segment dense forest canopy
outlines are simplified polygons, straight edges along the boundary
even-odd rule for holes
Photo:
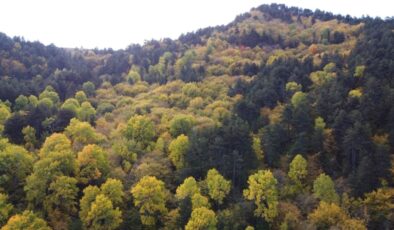
[[[356,18],[276,4],[263,5],[237,17],[227,25],[206,28],[182,35],[177,40],[167,39],[146,41],[143,45],[134,44],[123,50],[66,49],[0,34],[0,225],[1,229],[268,229],[394,229],[394,18]]]

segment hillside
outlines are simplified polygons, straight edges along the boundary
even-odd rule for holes
[[[1,229],[85,229],[354,229],[394,229],[394,19],[358,18],[273,4],[259,6],[237,17],[227,25],[206,28],[182,35],[176,40],[167,39],[147,41],[144,45],[131,45],[123,50],[66,49],[0,34],[0,225]]]

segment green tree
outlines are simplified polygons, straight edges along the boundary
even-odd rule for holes
[[[87,101],[87,97],[84,91],[78,91],[77,93],[76,91],[75,98],[79,103],[80,104],[82,105],[82,103]]]
[[[52,86],[47,86],[43,92],[39,95],[39,99],[40,101],[44,99],[48,99],[54,104],[52,105],[57,105],[60,101],[59,95],[57,93]]]
[[[170,158],[172,162],[178,170],[183,168],[185,165],[185,161],[184,157],[187,152],[189,148],[189,138],[181,133],[175,140],[171,141],[170,145],[169,146],[169,158]]]
[[[193,50],[188,50],[183,56],[177,60],[174,67],[175,71],[175,74],[177,78],[182,80],[186,82],[195,81],[199,80],[198,79],[198,75],[196,71],[193,67],[193,62],[194,62],[196,58],[196,54]]]
[[[217,226],[217,220],[216,215],[213,211],[209,209],[204,207],[193,209],[190,219],[185,227],[185,230],[213,230],[217,229],[216,224]]]
[[[74,153],[71,149],[70,142],[63,134],[54,134],[47,138],[40,151],[40,158],[34,165],[33,172],[26,180],[26,184],[24,188],[26,195],[26,200],[28,201],[31,208],[40,208],[40,207],[45,199],[50,184],[59,176],[64,176],[75,177],[77,170],[77,164]]]
[[[89,186],[84,189],[83,192],[84,195],[80,201],[80,205],[79,218],[83,221],[85,226],[89,226],[89,219],[88,215],[92,208],[93,203],[94,203],[99,195],[103,195],[106,200],[110,201],[111,207],[115,207],[117,211],[119,207],[123,204],[124,191],[123,190],[123,185],[121,181],[116,179],[107,179],[107,181],[101,185],[100,189],[96,186]]]
[[[139,208],[140,216],[142,224],[149,226],[155,226],[160,216],[165,215],[168,211],[166,207],[166,203],[169,197],[169,193],[165,187],[163,182],[151,176],[145,176],[130,190],[134,198],[134,204]]]
[[[80,108],[80,104],[76,99],[72,98],[69,98],[62,104],[61,109],[66,110],[72,111],[75,115],[77,114]]]
[[[101,179],[105,179],[108,174],[110,170],[107,153],[100,147],[96,145],[86,145],[82,150],[82,151],[78,153],[77,161],[79,166],[79,179],[82,183],[86,184],[94,181],[98,181]]]
[[[81,106],[78,111],[77,116],[79,120],[88,122],[92,123],[95,119],[96,111],[92,105],[87,101],[85,101],[81,103]]]
[[[297,154],[294,158],[290,164],[290,168],[288,174],[289,178],[291,179],[295,186],[296,191],[298,191],[302,189],[303,183],[308,173],[307,168],[307,161],[299,154]]]
[[[51,230],[51,229],[44,220],[40,218],[35,214],[31,211],[25,211],[21,214],[18,214],[11,217],[8,221],[6,225],[1,228],[3,230]]]
[[[255,211],[255,215],[263,217],[268,222],[272,222],[278,214],[278,198],[277,181],[269,170],[259,170],[258,172],[250,176],[249,175],[248,184],[249,184],[248,189],[244,190],[243,194],[246,199],[254,201],[254,202],[257,207]]]
[[[170,122],[170,133],[173,137],[177,137],[182,134],[186,135],[190,132],[194,125],[195,121],[195,119],[190,115],[176,115]]]
[[[216,201],[217,203],[222,204],[225,197],[229,194],[231,187],[231,183],[230,181],[225,179],[216,169],[210,169],[207,174],[206,181],[206,182],[208,189],[208,193],[211,198],[212,199]]]
[[[33,151],[34,150],[36,145],[37,145],[38,141],[36,137],[36,131],[33,127],[29,126],[27,126],[22,129],[22,132],[24,136],[25,146],[29,151]]]
[[[47,195],[44,202],[44,208],[49,218],[50,223],[53,228],[58,229],[68,229],[71,222],[71,217],[77,213],[77,198],[79,190],[77,186],[77,180],[74,178],[65,176],[61,176],[57,178],[50,184]]]
[[[88,97],[94,96],[95,92],[95,87],[94,83],[90,82],[92,81],[86,81],[88,82],[84,82],[82,86],[82,90],[84,91],[87,96],[90,96]]]
[[[339,197],[335,190],[334,183],[331,178],[327,175],[323,173],[318,176],[314,182],[313,187],[313,192],[316,197],[322,201],[326,202],[327,203],[333,203],[337,204],[339,201]]]
[[[295,107],[297,107],[302,104],[306,103],[307,99],[306,94],[302,92],[299,91],[297,92],[292,96],[291,101],[292,105]]]
[[[95,201],[96,197],[101,193],[100,189],[96,186],[92,186],[90,185],[83,190],[83,195],[80,201],[80,207],[79,216],[82,221],[87,219],[88,215],[89,212],[91,208],[91,204]]]
[[[27,97],[23,95],[21,95],[19,96],[15,99],[14,108],[13,106],[14,110],[14,111],[18,111],[25,110],[27,106],[29,103],[29,101]]]
[[[103,140],[104,137],[100,134],[96,132],[92,126],[87,122],[82,122],[75,118],[71,119],[70,124],[66,127],[65,132],[65,134],[71,138],[73,142],[82,145],[92,144],[96,144]]]
[[[10,200],[13,202],[18,202],[23,199],[23,187],[26,183],[26,179],[33,169],[33,156],[27,152],[24,148],[10,144],[7,141],[3,147],[3,149],[0,145],[0,187],[8,194],[10,194]]]
[[[125,137],[133,143],[137,149],[142,150],[143,150],[150,146],[156,134],[154,124],[150,119],[144,116],[138,115],[131,117],[127,124],[127,126],[125,132]]]
[[[86,229],[103,230],[108,230],[117,229],[122,222],[122,213],[118,208],[114,208],[112,202],[105,195],[101,194],[96,197],[94,202],[92,203],[87,215],[85,219],[82,220],[83,224]]]
[[[0,226],[3,226],[7,221],[13,209],[13,207],[12,205],[8,203],[8,197],[6,194],[0,193]]]

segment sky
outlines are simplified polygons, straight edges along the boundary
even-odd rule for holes
[[[191,32],[209,26],[223,25],[232,21],[236,16],[262,4],[277,3],[283,3],[289,6],[295,6],[303,8],[316,9],[355,16],[368,15],[374,17],[378,16],[382,18],[393,16],[394,3],[389,0],[284,0],[271,1],[267,0],[33,0],[0,0],[0,31],[10,36],[20,36],[30,41],[39,41],[47,45],[54,44],[59,47],[74,48],[105,48],[122,49],[133,43],[143,44],[144,40],[167,38],[177,39],[182,33]]]

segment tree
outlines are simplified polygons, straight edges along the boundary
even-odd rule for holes
[[[83,224],[86,229],[104,230],[108,230],[117,229],[122,222],[122,213],[118,208],[114,208],[112,203],[105,195],[101,194],[96,197],[94,202],[91,205],[91,207],[85,219],[83,219]]]
[[[31,211],[25,211],[21,214],[18,214],[11,217],[8,221],[6,225],[1,228],[3,230],[51,230],[51,229],[44,220],[40,218],[35,214]]]
[[[200,193],[200,189],[194,177],[187,177],[182,184],[178,186],[178,187],[176,190],[176,198],[180,200],[182,199],[189,198],[193,197],[194,194],[198,194]]]
[[[327,203],[333,203],[337,204],[339,201],[339,197],[336,192],[335,190],[334,183],[331,178],[323,173],[324,174],[320,174],[318,178],[314,181],[313,188],[313,194],[319,199]]]
[[[7,221],[13,209],[13,205],[9,204],[8,201],[8,197],[6,194],[0,193],[0,226],[3,226]]]
[[[120,180],[116,179],[108,178],[105,183],[101,185],[100,190],[101,188],[101,193],[105,195],[107,198],[111,200],[112,204],[116,207],[118,207],[122,205],[124,196],[125,195],[123,190],[124,188],[122,183]]]
[[[127,124],[127,126],[125,132],[125,137],[130,141],[132,141],[135,146],[135,148],[139,150],[143,150],[150,146],[156,134],[154,124],[149,118],[144,116],[138,115],[131,117]]]
[[[194,118],[190,115],[176,115],[170,122],[170,133],[173,137],[177,137],[182,134],[187,135],[188,135],[191,130],[193,127],[195,122]]]
[[[208,198],[204,196],[199,193],[195,193],[191,198],[192,208],[192,210],[194,210],[201,207],[210,208],[210,204]]]
[[[216,215],[213,211],[209,209],[204,207],[200,207],[193,210],[189,221],[185,227],[185,230],[214,230],[216,229],[217,221]]]
[[[96,145],[88,145],[83,148],[81,152],[78,153],[77,161],[79,166],[79,179],[82,183],[87,184],[93,181],[100,181],[100,179],[105,179],[108,174],[110,170],[107,153],[100,147]]]
[[[267,222],[272,222],[278,214],[278,198],[277,181],[269,170],[259,170],[258,172],[250,176],[249,175],[248,184],[249,184],[248,189],[244,190],[243,194],[246,199],[254,201],[254,202],[257,207],[255,211],[255,215],[263,217]]]
[[[394,200],[393,202],[394,194],[394,188],[380,188],[375,191],[365,194],[365,199],[362,201],[370,218],[372,226],[376,228],[384,228],[385,222],[390,220],[391,217],[394,210]]]
[[[47,86],[43,92],[39,95],[39,99],[40,101],[44,99],[48,99],[55,105],[59,103],[60,101],[59,95],[57,93],[52,86]]]
[[[176,77],[184,81],[184,82],[197,81],[198,79],[198,75],[197,71],[193,68],[193,63],[196,58],[196,54],[194,51],[188,50],[183,56],[183,57],[178,59],[175,64],[174,68]]]
[[[6,141],[3,150],[0,146],[0,187],[6,192],[10,195],[10,200],[13,202],[17,202],[23,199],[23,187],[26,183],[26,179],[33,169],[33,156],[24,149],[24,148],[10,144]]]
[[[26,96],[22,95],[18,96],[15,100],[14,107],[14,111],[18,111],[25,110],[29,102],[28,98]]]
[[[77,198],[79,190],[77,186],[77,180],[74,178],[65,176],[61,176],[57,178],[50,184],[47,195],[44,202],[44,208],[49,218],[50,223],[53,228],[58,229],[68,229],[71,222],[71,216],[77,213]]]
[[[26,195],[26,199],[29,203],[29,207],[39,208],[43,203],[48,192],[49,185],[59,176],[64,176],[75,177],[77,170],[77,164],[74,153],[71,149],[69,140],[62,134],[54,134],[47,138],[40,151],[40,158],[34,165],[33,172],[26,180],[26,184],[24,188]]]
[[[25,147],[30,151],[34,150],[38,142],[36,136],[36,131],[33,127],[29,126],[27,126],[21,130],[24,135]]]
[[[307,161],[299,154],[297,154],[294,158],[290,164],[290,168],[288,174],[289,178],[293,181],[295,185],[295,188],[298,192],[301,188],[302,190],[302,185],[308,173],[307,168]]]
[[[92,81],[86,81],[88,82],[84,82],[82,86],[82,90],[84,91],[87,96],[90,96],[88,97],[94,96],[95,92],[95,87],[94,83],[90,82]]]
[[[264,158],[264,153],[262,149],[261,139],[257,136],[253,136],[252,143],[252,147],[254,154],[255,152],[256,157],[259,161],[263,162]]]
[[[73,98],[68,98],[70,99],[65,100],[61,107],[61,109],[66,110],[72,111],[75,114],[77,114],[80,108],[80,104],[77,100]]]
[[[306,94],[302,92],[299,91],[297,92],[292,96],[291,101],[292,105],[296,108],[302,104],[306,103],[307,99]]]
[[[85,101],[81,103],[81,107],[79,109],[77,113],[77,116],[79,120],[84,121],[91,123],[95,120],[96,111],[92,105],[87,101]]]
[[[231,182],[227,180],[215,169],[210,169],[207,174],[206,181],[208,189],[208,193],[211,198],[220,204],[222,204],[225,197],[229,194],[231,187]]]
[[[40,157],[43,158],[49,156],[51,153],[55,152],[60,153],[67,152],[71,151],[71,142],[64,134],[56,133],[55,133],[48,137],[47,137],[45,141],[40,150]]]
[[[92,144],[96,144],[101,141],[104,137],[100,134],[96,132],[92,126],[87,122],[82,122],[75,118],[72,118],[69,125],[65,130],[65,134],[70,137],[73,141],[75,143],[81,144],[83,145]]]
[[[185,162],[184,157],[187,152],[189,148],[189,141],[188,137],[183,134],[181,134],[174,140],[170,143],[169,148],[169,157],[178,170],[183,168],[185,166]]]
[[[365,230],[367,229],[362,221],[356,219],[352,219],[337,205],[333,203],[327,203],[322,200],[319,205],[313,212],[309,214],[308,219],[317,229],[330,229],[330,227],[336,227],[340,229],[346,229]]]
[[[169,193],[165,187],[163,182],[151,176],[145,176],[130,190],[134,198],[134,204],[139,208],[140,216],[142,224],[149,226],[155,226],[160,216],[165,215],[168,211],[166,207],[166,203],[169,197]]]
[[[75,98],[79,103],[81,106],[83,102],[87,101],[87,97],[84,91],[78,91],[77,93],[76,91]]]
[[[80,202],[80,209],[79,213],[80,219],[84,221],[88,224],[88,216],[93,204],[99,195],[104,195],[106,200],[109,200],[111,204],[111,207],[119,208],[119,206],[123,205],[123,199],[124,195],[123,186],[122,182],[119,180],[110,178],[98,188],[97,186],[92,186],[90,185],[83,190],[83,196]]]
[[[101,193],[100,189],[96,186],[92,186],[90,185],[84,189],[83,192],[83,196],[80,201],[80,207],[79,216],[82,221],[87,219],[88,218],[88,214],[91,208],[91,204],[95,201],[96,197]]]
[[[2,134],[4,129],[4,125],[7,119],[11,116],[11,112],[9,107],[3,103],[1,101],[0,104],[0,135]]]

